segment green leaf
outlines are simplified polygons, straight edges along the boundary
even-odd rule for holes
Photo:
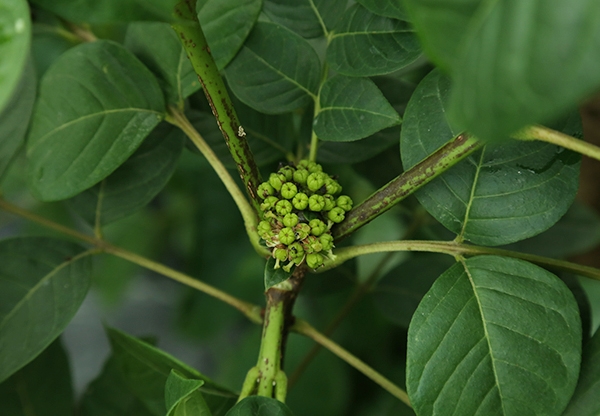
[[[71,0],[33,0],[33,3],[44,9],[48,10],[69,21],[101,24],[112,23],[138,21],[142,20],[171,22],[176,20],[173,11],[174,7],[178,0],[146,0],[142,2],[135,0],[104,0],[100,2],[93,0],[79,0],[75,2]]]
[[[421,300],[439,275],[454,263],[451,257],[445,255],[428,253],[426,254],[418,254],[397,266],[380,279],[371,292],[374,299],[374,303],[382,313],[389,321],[406,328],[409,328],[410,321]]]
[[[165,401],[167,408],[167,416],[183,416],[187,415],[202,416],[210,416],[211,412],[203,398],[202,394],[198,390],[205,382],[200,380],[189,379],[179,374],[173,369],[168,377],[165,388]]]
[[[2,56],[2,60],[0,60],[0,112],[4,109],[13,95],[13,92],[17,87],[27,60],[29,53],[29,47],[31,39],[31,27],[30,14],[27,2],[23,0],[5,0],[0,5],[0,56]]]
[[[92,224],[104,225],[128,216],[146,205],[162,190],[171,177],[175,169],[184,144],[184,137],[181,131],[166,123],[162,123],[150,134],[132,156],[115,171],[99,184],[84,191],[68,201],[69,205],[88,222]]]
[[[226,416],[293,416],[291,410],[284,404],[275,399],[259,396],[251,396],[244,399],[238,403],[228,412]]]
[[[7,105],[0,114],[0,178],[1,178],[15,155],[24,144],[25,135],[29,124],[35,100],[36,90],[36,79],[34,70],[31,60],[25,67],[21,79]]]
[[[565,284],[552,274],[536,266],[518,259],[489,256],[478,256],[456,264],[438,278],[415,312],[408,334],[407,371],[407,390],[414,409],[421,416],[437,414],[457,414],[464,416],[479,414],[526,415],[560,415],[567,404],[577,382],[581,353],[581,324],[575,299]]]
[[[595,335],[584,345],[581,368],[581,374],[577,386],[569,404],[562,416],[597,416],[600,412],[600,402],[597,397],[600,397],[600,331],[596,331]]]
[[[264,277],[265,291],[274,286],[286,280],[291,276],[293,272],[293,268],[288,272],[284,271],[282,267],[275,269],[276,260],[272,257],[270,257],[265,264]]]
[[[405,67],[415,61],[422,53],[416,36],[413,29],[406,21],[375,15],[358,3],[346,11],[336,28],[327,49],[327,61],[333,70],[344,75],[355,76],[370,76],[390,73]]]
[[[129,157],[164,116],[163,95],[153,75],[128,51],[118,44],[108,41],[98,41],[80,45],[64,53],[45,74],[41,82],[39,96],[35,107],[32,125],[28,139],[28,156],[30,164],[30,185],[35,195],[45,201],[66,199],[96,184],[111,173]]]
[[[183,100],[202,87],[176,34],[168,24],[157,22],[136,22],[128,25],[124,44],[137,58],[149,68],[156,77],[165,94],[167,103],[183,105]]]
[[[224,69],[241,48],[252,29],[259,16],[262,6],[262,0],[209,0],[204,2],[199,11],[198,16],[207,40],[212,55],[219,70]]]
[[[372,81],[366,78],[354,78],[337,75],[324,82],[320,94],[320,109],[314,123],[314,131],[322,141],[352,141],[364,138],[385,128],[399,124],[401,120],[397,113]]]
[[[358,0],[357,2],[366,8],[373,13],[379,15],[406,21],[408,18],[405,8],[402,1],[376,0]]]
[[[121,372],[119,363],[114,355],[109,357],[104,366],[100,375],[90,383],[81,400],[80,411],[81,416],[154,416],[133,393],[128,388],[124,377]]]
[[[35,358],[43,350],[61,333],[72,318],[85,297],[90,286],[91,266],[90,252],[84,252],[83,248],[77,244],[55,239],[40,237],[21,237],[0,241],[0,381],[4,380]]]
[[[342,0],[264,0],[264,12],[274,21],[284,26],[297,33],[304,38],[314,38],[326,35],[324,31],[329,31],[335,26],[341,15],[341,11],[345,8],[347,2]]]
[[[533,236],[551,227],[569,208],[577,192],[580,157],[560,147],[540,142],[507,141],[509,142],[489,144],[460,163],[416,193],[418,199],[427,211],[451,231],[476,244],[491,245],[507,244]],[[407,108],[401,134],[401,155],[405,170],[412,167],[461,132],[450,127],[444,116],[449,88],[449,81],[437,71],[433,71],[420,83]]]
[[[204,384],[200,389],[208,406],[214,416],[224,415],[236,402],[237,395],[221,387],[194,369],[155,347],[115,329],[106,328],[114,354],[118,361],[127,385],[132,392],[143,402],[147,409],[157,416],[163,416],[166,408],[164,394],[165,384],[172,369],[174,369],[187,378],[202,380]]]
[[[71,378],[67,356],[59,340],[57,340],[48,346],[38,357],[9,378],[0,385],[0,401],[2,405],[1,414],[13,416],[63,416],[73,414],[73,394],[71,384]]]
[[[319,58],[313,48],[301,37],[279,25],[258,21],[242,48],[226,69],[227,80],[234,94],[244,103],[261,112],[269,114],[278,114],[288,112],[306,106],[316,96],[319,84],[320,74],[320,63]]]

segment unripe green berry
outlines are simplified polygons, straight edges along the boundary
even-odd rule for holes
[[[314,269],[315,269],[323,265],[324,261],[324,259],[322,255],[318,253],[311,253],[306,255],[306,262],[309,268]]]
[[[333,239],[332,235],[327,233],[320,236],[319,239],[323,247],[323,251],[328,251],[332,249],[333,247]]]
[[[275,192],[274,188],[271,186],[269,182],[263,182],[258,186],[257,190],[258,196],[262,199],[264,199],[274,194]]]
[[[269,177],[269,184],[277,191],[281,190],[282,185],[284,182],[285,177],[281,177],[276,173],[271,173]]]
[[[327,227],[325,223],[319,219],[312,219],[314,220],[310,220],[309,225],[311,229],[311,234],[318,237],[319,236],[323,234],[327,229]]]
[[[331,195],[335,195],[341,192],[342,188],[337,181],[330,177],[328,177],[325,181],[326,192]]]
[[[289,166],[283,166],[285,167],[280,168],[278,172],[279,174],[284,176],[286,181],[290,181],[292,180],[295,169],[293,167]]]
[[[285,216],[287,214],[291,213],[293,209],[293,207],[290,201],[286,200],[281,200],[276,203],[275,208],[276,212],[281,216]]]
[[[295,228],[295,236],[297,240],[303,240],[308,237],[311,231],[311,229],[309,225],[305,223],[299,223]]]
[[[278,247],[273,250],[273,257],[278,260],[280,261],[284,261],[288,259],[288,250],[287,250],[284,248]]]
[[[284,216],[283,220],[283,224],[287,227],[293,227],[297,225],[299,221],[299,219],[297,215],[293,213],[289,213]]]
[[[298,192],[297,187],[294,183],[290,182],[287,182],[282,185],[280,193],[281,193],[281,196],[287,199],[292,199],[297,193]]]
[[[324,195],[323,195],[325,203],[324,209],[322,210],[326,211],[329,211],[336,207],[336,202],[333,196],[328,194]]]
[[[314,192],[318,191],[325,183],[325,178],[323,173],[321,172],[314,172],[316,173],[311,173],[307,178],[306,184],[309,190],[313,191]]]
[[[339,223],[343,221],[345,217],[345,210],[339,207],[335,207],[330,211],[329,211],[327,215],[328,219],[334,222],[335,223]]]
[[[313,194],[315,195],[310,196],[308,200],[308,205],[310,210],[313,211],[318,212],[322,211],[325,206],[325,201],[322,195]]]
[[[301,211],[302,210],[307,209],[309,201],[309,197],[304,193],[300,192],[293,197],[292,203],[294,208]]]
[[[351,210],[353,206],[353,202],[351,198],[349,196],[345,195],[341,195],[336,201],[336,205],[341,208],[345,211],[347,212]]]
[[[306,169],[302,168],[298,168],[294,173],[293,176],[293,180],[297,183],[301,185],[306,185],[306,182],[308,177],[310,173]]]
[[[295,240],[295,234],[293,229],[288,227],[283,227],[279,232],[278,237],[280,242],[285,245],[289,245],[293,243]]]
[[[279,200],[277,197],[273,196],[269,196],[265,198],[265,200],[261,203],[260,207],[263,212],[272,209],[276,204]]]

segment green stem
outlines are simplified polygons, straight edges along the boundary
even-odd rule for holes
[[[338,240],[347,236],[388,210],[414,192],[481,147],[482,143],[474,137],[470,137],[465,134],[461,134],[444,145],[418,164],[403,173],[378,190],[349,212],[344,221],[333,229],[334,237]]]
[[[306,336],[324,347],[352,366],[393,395],[411,407],[407,393],[395,384],[362,361],[334,342],[322,334],[304,320],[297,319],[291,330],[298,333]]]
[[[361,255],[384,252],[399,251],[410,251],[442,253],[454,256],[495,255],[517,258],[531,262],[541,266],[568,272],[598,280],[600,280],[600,269],[585,266],[562,260],[553,259],[542,256],[517,252],[503,249],[477,246],[453,242],[439,241],[427,241],[406,240],[402,241],[394,241],[347,247],[336,250],[334,260],[326,259],[324,266],[317,271],[322,272],[338,266],[348,260]]]
[[[256,227],[258,220],[255,212],[229,172],[220,160],[199,133],[189,121],[183,112],[174,107],[170,107],[166,120],[181,129],[201,152],[219,177],[235,202],[243,218],[246,231],[252,245],[259,254],[264,257],[268,257],[270,253],[267,249],[259,244],[259,238]]]
[[[535,125],[537,126],[529,126],[515,133],[512,137],[519,140],[536,140],[554,144],[579,153],[600,161],[600,147],[557,131],[551,129],[543,126]]]
[[[316,97],[314,97],[314,105],[313,120],[317,117],[320,111],[320,97],[321,89],[328,76],[328,65],[325,63],[322,70],[320,86],[319,91]],[[316,162],[319,143],[318,137],[313,128],[311,135],[311,139],[309,155],[309,160],[315,162]]]
[[[111,244],[105,241],[77,231],[59,224],[16,206],[4,200],[0,199],[0,209],[16,215],[91,245],[103,252],[119,257],[140,266],[203,292],[239,310],[253,322],[262,324],[261,307],[239,299],[210,285],[200,281],[195,278],[180,272],[141,256]]]
[[[246,138],[246,134],[240,123],[229,94],[212,56],[196,13],[196,0],[185,0],[178,3],[175,7],[175,12],[183,23],[175,23],[171,26],[177,34],[199,79],[217,122],[237,167],[243,183],[251,199],[256,213],[260,213],[260,203],[257,197],[256,190],[261,181],[258,169]]]

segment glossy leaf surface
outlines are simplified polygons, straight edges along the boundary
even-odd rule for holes
[[[385,128],[399,124],[401,120],[398,114],[373,82],[366,78],[354,78],[338,75],[329,79],[324,83],[320,93],[321,108],[315,120],[314,131],[321,140],[328,141],[354,141],[368,136]]]
[[[286,280],[292,275],[293,269],[289,272],[287,272],[281,267],[275,269],[276,260],[271,256],[265,264],[264,277],[265,291],[273,286],[278,284]]]
[[[18,84],[29,54],[29,47],[31,39],[31,27],[30,14],[27,2],[24,0],[5,0],[0,5],[0,55],[2,58],[0,61],[0,112],[5,108]]]
[[[415,61],[421,55],[421,50],[415,34],[411,26],[405,21],[385,17],[374,14],[360,5],[355,5],[344,13],[332,37],[327,49],[327,61],[333,70],[341,74],[353,76],[372,76],[390,73],[400,69]]]
[[[264,11],[272,20],[284,26],[306,38],[316,38],[324,35],[326,30],[328,31],[332,29],[340,18],[341,13],[347,2],[342,0],[264,0]]]
[[[597,397],[600,397],[600,331],[596,330],[595,335],[584,345],[580,377],[574,394],[563,416],[594,416],[600,414],[600,402]]]
[[[73,243],[55,239],[40,237],[21,237],[0,241],[0,381],[4,380],[32,360],[42,351],[61,333],[72,318],[88,292],[91,280],[91,261],[88,253],[80,246]]]
[[[516,415],[560,415],[567,404],[577,382],[581,352],[581,325],[576,301],[566,285],[551,273],[524,261],[494,256],[479,256],[456,264],[438,278],[417,309],[411,322],[408,335],[407,378],[407,390],[414,408],[420,416],[452,413],[466,416],[478,414]]]
[[[167,23],[153,22],[135,22],[128,25],[124,45],[143,63],[153,72],[164,92],[167,104],[183,104],[183,100],[196,91],[200,89],[201,85],[182,46],[180,41],[173,29]]]
[[[251,396],[244,399],[238,403],[228,412],[226,416],[292,416],[293,414],[285,404],[275,399],[259,396]]]
[[[509,141],[504,143],[489,144],[460,163],[416,193],[417,198],[428,211],[449,230],[476,244],[493,245],[507,244],[533,236],[549,228],[567,211],[577,193],[580,156],[556,146],[540,142]],[[413,166],[460,132],[450,126],[444,117],[450,82],[437,71],[433,71],[420,83],[406,110],[401,136],[401,155],[405,170]]]
[[[8,379],[0,384],[0,401],[1,405],[0,414],[14,416],[61,416],[73,414],[73,393],[71,385],[71,377],[67,355],[58,339],[48,346],[39,356]]]
[[[205,383],[201,380],[189,379],[172,370],[167,379],[165,390],[165,401],[167,409],[167,416],[185,416],[189,415],[200,416],[211,416],[211,412],[198,389]]]
[[[397,19],[404,20],[408,20],[407,13],[404,6],[403,1],[375,0],[358,0],[357,2],[366,8],[373,13],[378,15],[385,16]]]
[[[263,22],[258,22],[242,48],[226,69],[227,80],[235,95],[244,103],[261,112],[269,114],[277,114],[291,111],[307,105],[317,93],[320,75],[320,61],[314,49],[300,36],[279,25]]]
[[[64,53],[45,74],[41,82],[39,96],[35,107],[32,125],[28,139],[28,156],[30,163],[30,184],[35,195],[42,200],[58,200],[68,198],[94,185],[111,173],[127,159],[160,121],[164,114],[163,95],[153,75],[128,51],[118,44],[108,41],[98,41],[81,45]]]
[[[183,132],[165,123],[158,126],[145,140],[132,156],[115,171],[99,184],[84,191],[68,201],[70,206],[90,224],[105,225],[129,215],[147,205],[163,188],[171,178],[184,145]]]
[[[17,152],[24,144],[25,135],[28,127],[32,112],[35,99],[37,83],[33,67],[31,62],[26,65],[20,81],[8,103],[2,112],[0,112],[0,179]]]
[[[119,363],[127,385],[132,392],[143,402],[147,409],[157,416],[163,415],[166,409],[164,392],[165,384],[170,373],[174,369],[186,377],[204,381],[204,385],[200,389],[211,411],[214,416],[224,415],[236,402],[237,395],[219,386],[206,377],[202,375],[196,370],[157,348],[117,330],[108,328],[107,331],[113,351]]]
[[[262,5],[262,0],[208,0],[203,4],[199,10],[198,16],[207,40],[211,54],[219,70],[225,68],[242,46],[253,27],[260,13]]]

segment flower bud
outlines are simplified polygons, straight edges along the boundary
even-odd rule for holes
[[[329,251],[334,247],[333,244],[333,236],[330,234],[324,234],[319,237],[319,239],[323,247],[324,252],[325,251]]]
[[[342,191],[342,188],[340,184],[335,180],[330,177],[328,177],[325,181],[325,185],[327,194],[334,195],[335,195]]]
[[[342,208],[338,207],[334,207],[331,211],[329,211],[327,215],[328,219],[334,222],[335,223],[339,223],[343,221],[345,217],[345,212]]]
[[[322,211],[325,206],[325,201],[322,195],[313,194],[315,195],[310,196],[308,200],[308,205],[310,210],[313,211],[318,212]]]
[[[321,172],[314,172],[316,173],[311,173],[307,178],[306,184],[309,190],[313,191],[314,192],[318,191],[325,183],[325,178],[323,173]]]
[[[329,211],[336,207],[336,202],[333,196],[328,194],[324,194],[323,197],[325,202],[324,211]]]
[[[293,209],[291,202],[287,200],[281,200],[276,203],[275,208],[276,212],[281,216],[285,216],[287,214],[291,213]]]
[[[311,234],[318,237],[319,236],[323,234],[327,229],[327,227],[325,223],[319,219],[314,219],[310,220],[309,225],[311,229]]]
[[[297,240],[303,240],[309,236],[311,230],[309,225],[304,223],[299,223],[295,228],[295,236]]]
[[[271,173],[269,177],[269,183],[276,191],[280,190],[284,181],[277,173]]]
[[[260,208],[263,212],[271,209],[275,207],[276,203],[279,201],[277,197],[273,196],[267,196],[264,201],[261,203]]]
[[[341,195],[336,201],[336,205],[341,208],[345,211],[347,212],[351,210],[353,206],[353,202],[351,198],[349,196],[345,195]]]
[[[289,258],[297,264],[301,263],[303,259],[305,254],[304,249],[300,243],[296,242],[295,242],[288,247]]]
[[[280,168],[278,172],[278,174],[283,175],[283,176],[285,179],[285,181],[290,181],[292,180],[295,169],[293,167],[289,166],[285,166],[281,168]]]
[[[324,259],[322,255],[318,253],[311,253],[306,255],[306,262],[309,268],[314,269],[315,269],[323,265]]]
[[[287,249],[280,247],[278,247],[273,250],[273,257],[278,260],[280,261],[284,261],[288,259],[288,250],[285,250]]]
[[[300,192],[293,197],[292,203],[294,208],[300,211],[306,209],[308,206],[309,197],[304,193]]]
[[[280,192],[282,197],[286,199],[292,199],[297,193],[297,186],[292,182],[287,182],[282,185],[281,190]]]
[[[263,182],[258,186],[257,190],[258,196],[262,199],[264,199],[274,194],[275,192],[274,188],[271,186],[269,182]]]
[[[298,224],[299,220],[298,216],[294,213],[290,213],[285,215],[282,222],[287,227],[292,227],[292,228]]]
[[[263,220],[259,222],[257,226],[257,230],[258,234],[262,237],[263,234],[269,234],[271,231],[271,224],[267,221]]]
[[[323,247],[320,241],[320,239],[314,236],[309,236],[306,241],[306,250],[308,253],[312,253],[319,252],[323,250]]]
[[[279,232],[278,237],[280,242],[285,245],[289,245],[292,244],[295,240],[295,234],[292,228],[287,227],[283,227]]]
[[[306,182],[308,177],[310,173],[306,169],[302,168],[298,168],[294,173],[293,176],[293,180],[297,183],[301,185],[306,185]]]

